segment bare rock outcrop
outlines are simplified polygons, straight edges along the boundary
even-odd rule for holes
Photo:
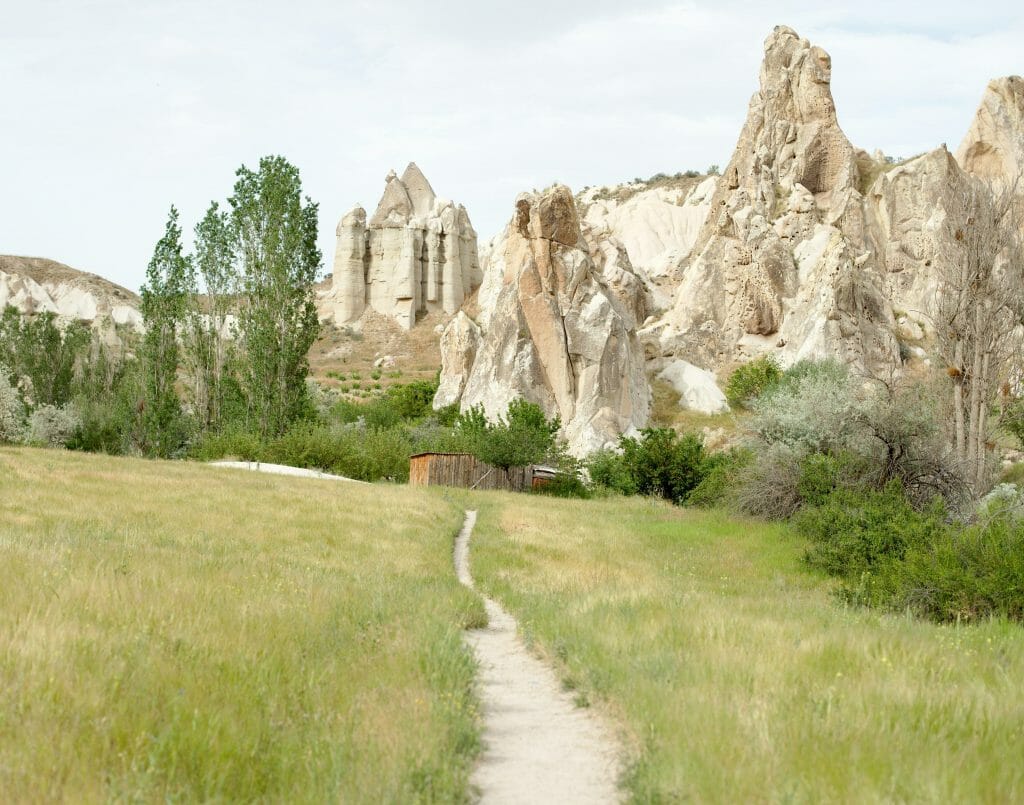
[[[475,324],[462,315],[450,323],[443,336],[441,384],[434,407],[459,402],[462,411],[480,404],[491,419],[504,413],[511,399],[524,398],[541,406],[549,416],[558,415],[571,450],[579,456],[616,441],[619,435],[647,424],[652,397],[645,375],[643,355],[635,328],[635,282],[627,280],[628,256],[616,254],[609,276],[617,277],[618,289],[612,287],[595,264],[590,251],[605,252],[585,239],[570,189],[558,185],[542,193],[524,194],[517,199],[515,214],[503,234],[492,246],[481,295],[493,300]]]
[[[869,260],[865,240],[858,154],[839,127],[830,88],[831,60],[827,53],[784,27],[777,27],[766,41],[759,90],[753,97],[734,153],[714,193],[710,209],[684,268],[673,310],[643,333],[650,353],[683,357],[710,369],[775,350],[786,363],[804,357],[835,356],[862,367],[899,361],[892,312],[885,296],[885,284]]]
[[[418,315],[436,311],[452,314],[457,312],[465,300],[480,284],[481,274],[477,252],[477,236],[464,207],[436,196],[425,176],[414,163],[410,163],[400,178],[393,171],[387,176],[384,194],[369,222],[365,210],[358,206],[342,217],[337,228],[337,239],[329,306],[337,324],[355,322],[368,307],[394,318],[407,330],[414,326]]]
[[[10,304],[24,314],[48,312],[55,314],[59,321],[82,321],[106,335],[108,341],[117,340],[114,331],[120,326],[136,331],[143,329],[139,297],[127,289],[94,274],[80,271],[55,261],[41,258],[0,255],[0,311]]]
[[[956,153],[957,162],[969,173],[990,180],[1024,184],[1024,79],[1020,76],[1010,76],[992,80],[988,85],[971,125]],[[1024,186],[1019,190],[1024,195]]]

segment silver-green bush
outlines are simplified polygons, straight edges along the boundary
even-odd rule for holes
[[[82,418],[73,406],[67,405],[59,407],[51,405],[43,405],[33,411],[29,418],[26,440],[29,444],[48,447],[65,447],[82,424]]]
[[[0,443],[10,443],[19,442],[24,436],[25,408],[18,391],[12,382],[7,367],[0,366]]]

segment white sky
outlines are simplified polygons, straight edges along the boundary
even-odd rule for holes
[[[372,211],[388,170],[416,160],[439,194],[465,204],[482,239],[497,231],[510,215],[516,193],[558,180],[575,188],[727,163],[756,85],[763,41],[775,24],[787,24],[833,55],[833,86],[840,122],[855,145],[904,157],[945,143],[955,149],[990,78],[1024,71],[1024,2],[897,3],[719,2],[489,0],[221,2],[213,0],[0,0],[0,253],[49,257],[138,289],[170,203],[178,205],[188,231],[213,199],[226,199],[237,167],[272,153],[283,154],[300,168],[307,193],[320,203],[325,272],[331,270],[335,221],[358,201]]]

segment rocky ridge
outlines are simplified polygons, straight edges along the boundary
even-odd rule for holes
[[[58,262],[42,258],[0,255],[0,310],[10,305],[27,315],[45,312],[54,313],[60,321],[84,321],[94,328],[112,334],[115,327],[120,326],[142,331],[142,319],[139,311],[140,299],[136,294],[97,275],[80,271]]]
[[[759,90],[753,97],[735,151],[714,193],[710,210],[688,258],[679,263],[680,282],[672,309],[642,332],[649,354],[662,359],[683,358],[713,371],[767,352],[776,355],[784,366],[802,358],[836,357],[866,372],[901,366],[900,343],[921,341],[929,331],[928,315],[956,221],[957,197],[967,191],[971,172],[988,180],[998,175],[1012,179],[1021,164],[1021,79],[1001,79],[991,83],[961,153],[962,168],[944,146],[898,165],[855,148],[840,129],[831,92],[831,58],[787,27],[777,27],[766,41]]]

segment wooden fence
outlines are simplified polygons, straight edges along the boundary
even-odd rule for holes
[[[505,470],[480,461],[470,454],[456,453],[421,453],[410,457],[409,485],[438,485],[488,490],[527,491],[533,486],[533,467],[515,467]]]

